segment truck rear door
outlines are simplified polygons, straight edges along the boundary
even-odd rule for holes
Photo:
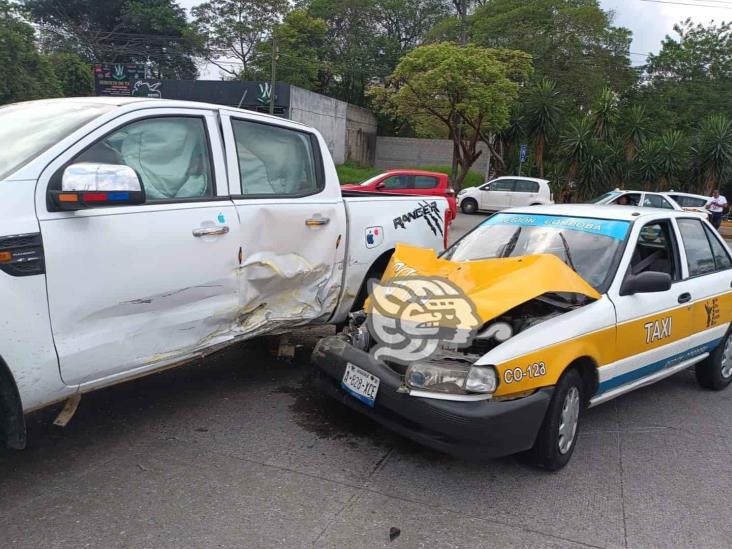
[[[333,163],[322,156],[329,154],[323,139],[303,126],[256,115],[249,116],[236,111],[222,111],[221,117],[226,153],[230,192],[241,222],[239,233],[241,252],[238,271],[240,291],[240,330],[245,333],[272,331],[317,320],[326,321],[335,308],[340,290],[346,243],[346,214]]]

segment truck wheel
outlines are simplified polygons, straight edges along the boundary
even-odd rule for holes
[[[535,465],[552,471],[560,469],[568,463],[575,448],[584,398],[584,386],[582,378],[578,371],[573,368],[564,373],[557,384],[542,425],[533,448],[529,452],[529,457]]]
[[[732,381],[732,330],[727,332],[721,343],[718,346],[707,358],[696,365],[695,370],[696,377],[700,386],[706,389],[715,390],[721,390],[727,387]]]
[[[477,202],[473,199],[468,198],[462,201],[461,206],[461,210],[466,214],[472,214],[476,212],[478,208]]]

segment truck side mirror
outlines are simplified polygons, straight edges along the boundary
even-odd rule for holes
[[[62,175],[61,190],[48,190],[51,205],[58,211],[73,211],[103,206],[142,205],[146,200],[144,187],[136,171],[125,165],[93,163],[76,163],[65,168]]]

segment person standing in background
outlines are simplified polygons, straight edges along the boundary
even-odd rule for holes
[[[715,189],[712,194],[712,198],[706,204],[705,208],[711,212],[712,216],[711,221],[715,229],[719,230],[724,212],[728,206],[728,202],[724,196],[720,195],[719,190]]]

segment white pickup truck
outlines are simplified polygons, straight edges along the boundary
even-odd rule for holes
[[[25,447],[25,413],[65,399],[73,409],[80,394],[192,360],[240,340],[315,323],[341,323],[364,296],[366,280],[379,277],[398,241],[442,250],[446,241],[446,202],[440,198],[342,196],[334,164],[322,136],[315,130],[293,122],[247,111],[200,103],[134,98],[75,98],[23,103],[0,107],[0,438],[11,448]]]

